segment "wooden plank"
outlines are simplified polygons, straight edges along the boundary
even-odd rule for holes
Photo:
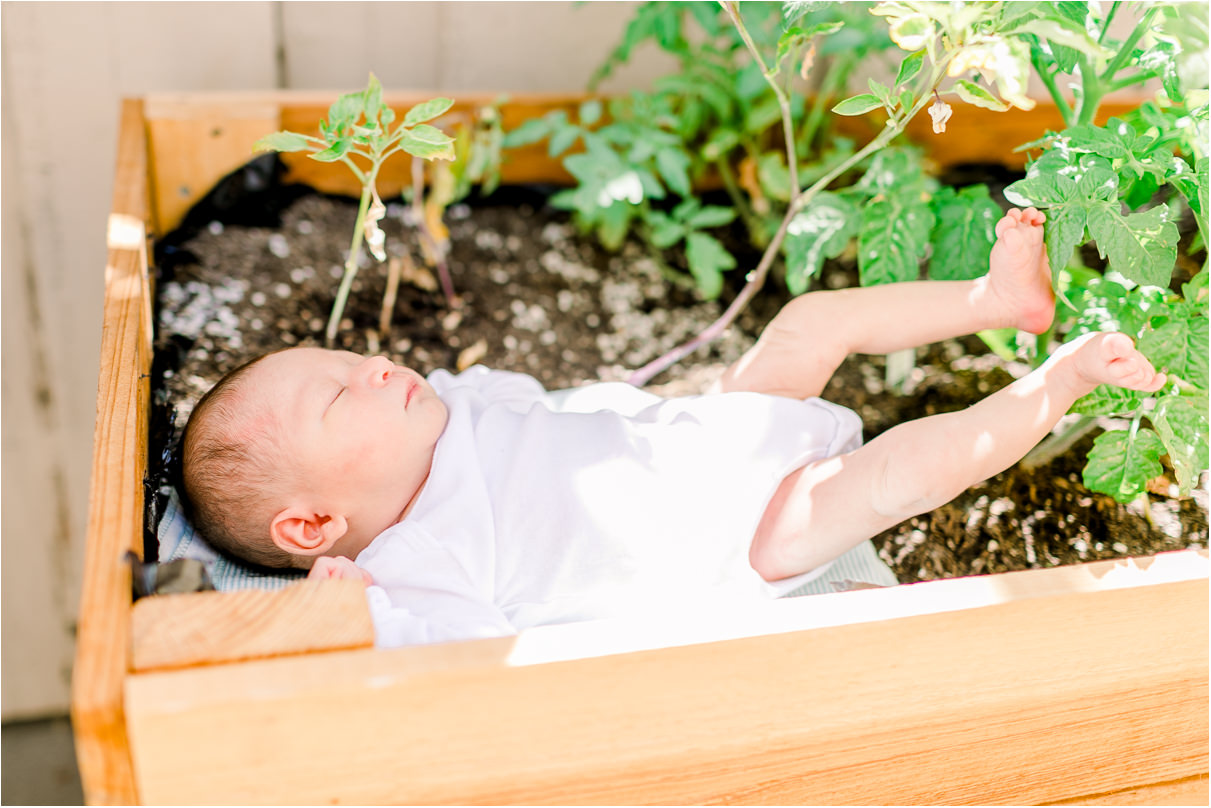
[[[1123,790],[1054,803],[1060,805],[1103,805],[1107,806],[1130,805],[1191,806],[1207,805],[1211,799],[1208,776],[1204,775],[1181,779],[1183,780],[1151,784]]]
[[[573,181],[560,162],[547,154],[547,143],[543,142],[506,151],[501,170],[503,184],[547,183],[565,185]],[[282,155],[288,169],[287,181],[308,184],[322,192],[355,196],[360,193],[360,188],[351,172],[344,165],[319,163],[300,153]],[[573,115],[578,105],[590,96],[583,94],[509,94],[508,102],[501,107],[502,125],[506,132],[516,128],[525,121],[560,109]],[[290,99],[284,101],[281,108],[282,128],[307,134],[318,135],[318,122],[325,117],[333,96],[319,103]],[[435,123],[452,132],[454,127],[472,120],[475,110],[495,103],[503,94],[459,93],[451,110]],[[378,190],[384,199],[399,195],[411,182],[411,161],[405,154],[386,161],[379,175]],[[413,105],[443,94],[442,93],[387,93],[385,99],[400,119]]]
[[[537,629],[518,638],[385,651],[353,651],[135,675],[127,683],[127,711],[142,796],[152,803],[533,803],[1036,804],[1202,776],[1207,768],[1207,584],[1205,564],[1192,580],[1089,590],[1087,574],[1067,568],[1021,573],[1046,581],[1041,591],[1062,591],[1061,579],[1075,575],[1073,588],[1060,594],[1015,598],[978,608],[540,664],[516,662],[528,639],[570,628]],[[769,605],[773,610],[834,609],[861,602],[872,590]],[[918,593],[945,589],[945,581],[906,587]],[[608,633],[608,621],[578,628]]]
[[[203,198],[219,179],[254,158],[252,146],[257,139],[280,128],[277,105],[256,95],[232,93],[214,97],[151,95],[147,97],[147,114],[154,223],[158,233],[168,232],[179,224],[191,207]]]
[[[204,196],[219,178],[253,158],[252,144],[263,135],[280,128],[315,135],[337,92],[283,91],[272,93],[224,93],[154,94],[147,97],[157,232],[165,232],[177,226],[189,208]],[[928,158],[940,168],[963,163],[993,163],[1020,170],[1027,155],[1010,150],[1064,126],[1055,105],[1040,101],[1034,110],[1001,113],[961,104],[944,135],[933,134],[928,116],[918,115],[907,128],[908,137],[925,149]],[[559,159],[549,157],[545,141],[506,151],[501,180],[507,184],[570,184],[572,180]],[[282,155],[288,170],[286,181],[306,184],[326,193],[355,196],[361,191],[353,174],[341,163],[317,163],[302,152]],[[570,113],[589,95],[581,93],[511,94],[501,109],[505,131],[510,131],[529,119],[560,109]],[[385,198],[396,196],[411,183],[411,160],[398,155],[387,161],[379,177],[379,192]],[[455,104],[439,123],[448,127],[469,120],[473,111],[506,96],[481,93],[456,93]],[[882,119],[869,118],[837,118],[837,131],[863,141],[874,136],[882,126]],[[442,93],[394,92],[384,98],[401,117],[411,106]],[[1106,102],[1102,107],[1102,120],[1130,109],[1130,104]]]
[[[78,763],[87,800],[95,804],[130,804],[137,799],[123,715],[122,688],[127,668],[131,582],[123,556],[128,549],[142,554],[142,484],[146,462],[148,385],[151,345],[145,228],[147,214],[146,153],[142,101],[130,99],[123,102],[115,183],[109,229],[101,355],[87,539],[72,692],[72,717]]]
[[[278,591],[248,590],[228,593],[208,592],[150,597],[136,601],[132,613],[132,670],[144,671],[320,651],[374,646],[374,631],[365,596],[365,587],[357,581],[302,581]]]

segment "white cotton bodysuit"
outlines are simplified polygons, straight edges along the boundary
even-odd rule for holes
[[[622,383],[603,383],[549,394],[530,376],[476,366],[458,375],[436,370],[428,379],[448,408],[449,421],[437,443],[429,476],[407,517],[380,534],[355,560],[374,580],[367,593],[380,647],[509,635],[534,626],[652,613],[670,600],[777,597],[819,574],[824,568],[770,584],[748,565],[749,545],[767,504],[784,476],[808,462],[854,449],[861,441],[860,419],[851,410],[814,398],[803,400],[743,392],[664,399]]]

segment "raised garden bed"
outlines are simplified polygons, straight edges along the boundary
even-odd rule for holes
[[[1203,551],[932,582],[774,603],[753,612],[656,616],[643,626],[621,623],[543,628],[502,640],[375,652],[361,592],[335,582],[298,585],[282,592],[178,595],[131,601],[124,550],[142,551],[152,313],[147,236],[166,234],[223,174],[247,160],[249,144],[264,133],[318,119],[330,99],[281,93],[272,96],[158,97],[125,102],[110,239],[105,325],[90,529],[73,703],[81,769],[90,802],[880,802],[1060,802],[1113,793],[1112,802],[1207,800],[1207,555]],[[506,182],[556,181],[560,173],[539,149],[507,166]],[[290,172],[324,191],[349,191],[318,164],[300,161]],[[505,106],[507,127],[549,104],[574,104],[578,98],[541,98]],[[956,142],[1019,142],[984,132]],[[399,109],[419,99],[391,98]]]

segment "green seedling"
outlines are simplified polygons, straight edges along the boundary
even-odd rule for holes
[[[358,271],[358,261],[363,242],[377,260],[386,261],[385,236],[378,223],[387,212],[374,183],[385,160],[398,153],[406,153],[425,161],[455,159],[454,139],[427,123],[445,113],[454,104],[450,98],[435,98],[412,107],[394,129],[395,112],[382,101],[382,87],[372,72],[365,91],[341,95],[329,108],[327,118],[319,123],[320,137],[288,131],[279,131],[261,139],[253,146],[256,151],[309,152],[309,158],[322,162],[341,162],[348,166],[362,186],[357,216],[344,270],[325,332],[325,345],[333,347],[352,283]]]

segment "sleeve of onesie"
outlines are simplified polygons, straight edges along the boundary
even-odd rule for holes
[[[376,646],[391,647],[514,635],[516,631],[504,615],[479,589],[456,558],[427,536],[388,537],[386,542],[377,542],[360,555],[357,562],[374,577],[374,584],[367,588],[367,599],[375,628]]]

